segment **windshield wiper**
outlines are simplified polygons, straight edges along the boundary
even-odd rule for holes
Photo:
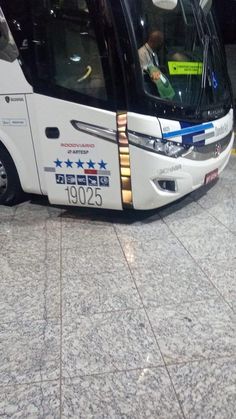
[[[203,94],[206,88],[207,75],[208,71],[208,57],[209,51],[210,39],[209,35],[205,34],[204,37],[204,42],[203,61],[202,77],[201,84],[201,89],[200,93],[196,110],[196,114],[200,113],[199,112],[202,100]]]

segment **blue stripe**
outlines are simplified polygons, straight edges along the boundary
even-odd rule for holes
[[[214,128],[214,125],[211,123],[207,123],[209,124],[205,124],[193,126],[189,128],[185,128],[177,131],[175,131],[168,133],[164,133],[163,135],[163,139],[166,139],[179,136],[183,136],[184,135],[198,133],[204,130],[206,130]]]

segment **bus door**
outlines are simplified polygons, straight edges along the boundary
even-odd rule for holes
[[[90,1],[66,0],[60,1],[53,0],[46,2],[32,2],[32,9],[33,37],[32,42],[35,68],[31,69],[35,94],[28,98],[31,120],[36,122],[32,125],[34,138],[39,157],[42,149],[41,177],[45,180],[45,190],[51,203],[117,209],[122,209],[119,157],[117,139],[117,131],[116,112],[112,107],[114,103],[108,48],[108,44],[103,33],[103,20],[106,16],[98,16],[99,11],[95,1],[94,11],[90,12]]]

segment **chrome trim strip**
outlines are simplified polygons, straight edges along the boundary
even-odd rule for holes
[[[154,144],[154,141],[157,139],[162,140],[161,138],[155,137],[140,133],[138,133],[134,131],[128,130],[128,134],[129,142],[133,145],[139,146],[143,146],[142,140],[145,140],[152,144]]]
[[[79,131],[93,136],[113,143],[117,143],[117,130],[114,130],[83,122],[81,121],[71,120],[71,123],[74,128]]]
[[[194,143],[206,140],[214,137],[215,136],[215,132],[210,132],[212,133],[199,134],[201,135],[194,136],[192,142],[193,140],[193,144]]]
[[[44,171],[50,173],[55,173],[56,171],[56,169],[52,167],[46,167],[45,166]]]
[[[105,170],[98,170],[97,173],[97,175],[101,175],[102,177],[102,175],[105,176],[103,175],[110,176],[111,175],[111,171]]]
[[[231,131],[228,135],[219,140],[207,145],[203,146],[194,146],[192,150],[185,158],[190,160],[199,161],[205,161],[212,158],[217,158],[218,156],[216,153],[216,147],[219,146],[221,147],[221,153],[222,153],[226,150],[230,143],[232,139],[233,132]]]

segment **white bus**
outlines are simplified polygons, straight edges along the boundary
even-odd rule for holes
[[[0,204],[12,204],[18,200],[21,190],[30,193],[46,195],[52,204],[117,209],[132,208],[142,210],[157,208],[175,200],[216,179],[228,163],[234,139],[232,98],[223,51],[216,27],[211,0],[0,0]]]

